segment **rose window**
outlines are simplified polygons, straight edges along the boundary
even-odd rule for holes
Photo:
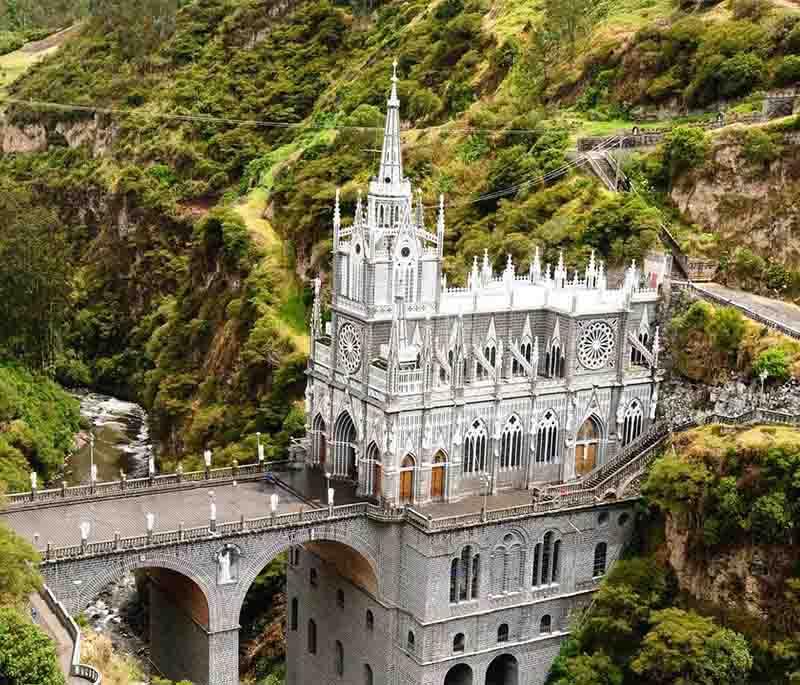
[[[583,367],[588,369],[597,370],[606,366],[614,350],[614,335],[610,326],[604,322],[593,322],[586,327],[578,341],[578,359]]]
[[[340,362],[347,372],[352,374],[360,367],[361,359],[361,344],[359,332],[353,324],[349,323],[345,323],[341,328],[339,334],[338,349]]]

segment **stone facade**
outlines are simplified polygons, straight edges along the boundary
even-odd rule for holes
[[[333,231],[334,266],[330,323],[323,330],[318,280],[313,312],[307,394],[308,463],[339,477],[357,479],[361,493],[394,504],[423,504],[433,501],[455,502],[488,486],[494,491],[572,480],[608,460],[644,430],[655,415],[658,392],[658,330],[653,325],[659,282],[642,283],[641,275],[632,263],[620,289],[608,289],[604,265],[592,256],[584,271],[570,274],[560,257],[557,266],[543,265],[538,250],[523,272],[508,258],[504,272],[495,275],[488,254],[474,260],[467,288],[448,288],[442,270],[445,219],[444,202],[441,198],[435,227],[429,228],[421,199],[414,200],[410,181],[403,174],[396,79],[389,100],[380,170],[371,183],[365,204],[359,199],[351,226],[343,226],[337,194]]]

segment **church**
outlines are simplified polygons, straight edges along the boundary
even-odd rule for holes
[[[307,391],[307,463],[340,478],[358,480],[358,493],[390,505],[448,503],[489,490],[493,495],[508,489],[527,489],[581,478],[609,460],[642,433],[655,416],[658,394],[659,331],[652,323],[660,293],[631,263],[618,287],[608,287],[605,265],[593,255],[579,268],[569,269],[561,256],[555,265],[543,264],[538,248],[528,264],[515,264],[509,256],[501,273],[495,272],[488,254],[475,255],[466,287],[449,287],[442,265],[446,219],[444,198],[440,197],[435,217],[430,217],[403,170],[399,101],[395,72],[388,101],[380,165],[363,203],[360,194],[352,221],[343,223],[338,191],[334,210],[332,297],[329,322],[323,323],[319,280],[315,281]]]

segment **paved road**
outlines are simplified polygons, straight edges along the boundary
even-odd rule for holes
[[[72,653],[74,644],[69,634],[41,596],[36,592],[29,596],[30,605],[36,610],[36,624],[54,641],[60,666],[66,681],[70,685],[86,685],[86,681],[70,676],[72,661]]]
[[[792,304],[785,302],[726,287],[715,283],[695,283],[695,287],[748,308],[764,317],[778,322],[800,331],[800,308]]]
[[[123,538],[146,534],[146,512],[155,514],[154,532],[176,530],[183,521],[185,529],[209,524],[209,486],[205,484],[194,489],[126,497],[115,500],[87,502],[22,511],[8,511],[0,514],[0,519],[26,539],[33,541],[35,533],[39,533],[38,548],[43,550],[49,540],[56,547],[80,544],[80,523],[87,520],[91,525],[89,541],[112,540],[117,530]],[[299,510],[303,503],[285,490],[263,481],[224,485],[214,489],[218,523],[238,521],[243,514],[247,520],[270,515],[270,497],[273,492],[279,495],[278,513],[287,513]]]

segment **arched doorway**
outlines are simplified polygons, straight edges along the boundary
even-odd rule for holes
[[[382,491],[382,467],[380,453],[378,448],[375,442],[371,442],[367,450],[367,464],[371,469],[371,482],[369,485],[369,490],[375,498],[380,498]]]
[[[473,685],[473,673],[471,667],[465,664],[458,664],[450,669],[445,676],[444,685]]]
[[[444,498],[445,492],[446,463],[447,458],[444,452],[439,450],[434,457],[431,475],[431,489],[430,493],[431,499],[440,500]]]
[[[325,464],[327,453],[327,444],[326,427],[325,422],[320,414],[317,414],[314,419],[312,427],[312,458],[314,463],[322,466]]]
[[[485,685],[518,685],[518,662],[516,658],[509,654],[504,654],[497,657],[490,663],[486,674]]]
[[[413,503],[414,473],[416,463],[413,455],[409,454],[402,460],[400,475],[400,487],[399,498],[401,503]]]
[[[601,428],[596,416],[592,415],[586,419],[578,432],[576,440],[575,463],[576,474],[582,476],[594,469],[599,460]]]
[[[334,438],[332,442],[333,462],[331,471],[334,476],[347,476],[353,478],[356,474],[356,451],[357,433],[353,421],[348,412],[343,412],[336,421],[334,432]]]

